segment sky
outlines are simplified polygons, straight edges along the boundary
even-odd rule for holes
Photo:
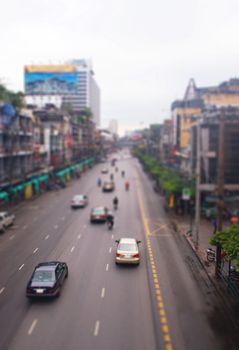
[[[160,123],[165,119],[170,117],[170,108],[172,101],[183,98],[189,79],[194,78],[197,86],[213,86],[231,78],[239,77],[239,47],[238,43],[239,29],[239,0],[233,0],[95,0],[10,0],[1,2],[0,40],[1,44],[0,65],[0,80],[11,90],[23,90],[23,67],[27,64],[56,64],[72,58],[86,58],[92,60],[95,77],[101,90],[101,127],[107,127],[110,119],[117,119],[121,135],[126,130],[145,127],[153,123]]]

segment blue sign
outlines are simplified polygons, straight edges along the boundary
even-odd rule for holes
[[[77,72],[58,72],[60,73],[54,72],[25,72],[25,93],[29,95],[56,95],[73,94],[77,93]]]

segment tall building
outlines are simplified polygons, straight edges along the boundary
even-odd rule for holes
[[[53,104],[58,108],[60,108],[64,105],[73,111],[80,112],[84,111],[86,108],[90,108],[93,114],[93,119],[96,125],[100,127],[100,90],[97,83],[94,78],[94,74],[91,62],[84,59],[75,59],[69,61],[63,65],[37,65],[25,66],[24,72],[25,90],[26,100],[27,104],[34,105],[41,108],[45,107],[48,104]]]
[[[110,132],[115,135],[118,135],[118,121],[114,119],[113,119],[111,120],[110,120],[108,129],[109,129]]]

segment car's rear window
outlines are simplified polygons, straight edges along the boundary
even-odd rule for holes
[[[93,213],[96,215],[101,215],[105,213],[104,209],[102,208],[95,208],[97,209],[93,209]]]
[[[132,243],[120,243],[118,246],[118,250],[129,251],[136,251],[137,249],[137,245]]]
[[[32,281],[33,282],[54,282],[55,280],[55,275],[54,271],[48,271],[50,270],[45,271],[41,270],[42,271],[35,271]]]
[[[77,195],[79,196],[75,196],[74,199],[75,200],[84,200],[84,196],[82,195]]]

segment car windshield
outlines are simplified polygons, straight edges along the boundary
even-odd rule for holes
[[[133,243],[120,243],[118,246],[118,250],[129,251],[136,251],[137,249],[137,245]]]
[[[41,270],[39,271],[35,271],[32,281],[33,282],[54,282],[55,280],[55,276],[54,271],[45,270]]]

